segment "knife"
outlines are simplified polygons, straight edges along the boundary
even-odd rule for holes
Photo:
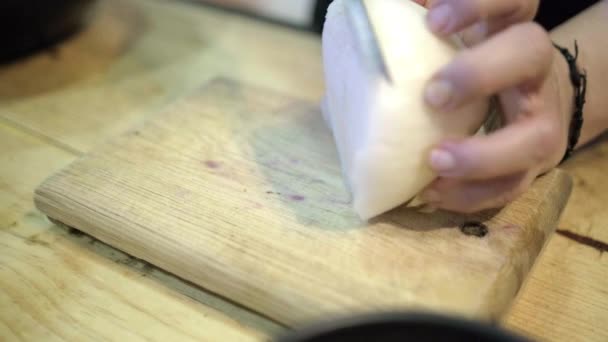
[[[369,0],[345,0],[345,6],[347,17],[351,26],[352,27],[361,50],[364,56],[364,60],[371,64],[374,69],[383,75],[383,76],[389,83],[393,83],[386,61],[385,56],[383,52],[370,14],[369,5]]]

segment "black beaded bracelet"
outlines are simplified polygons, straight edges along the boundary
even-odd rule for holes
[[[584,122],[583,113],[584,106],[586,102],[587,76],[585,71],[581,72],[577,66],[578,50],[577,42],[575,40],[575,55],[571,54],[568,49],[562,47],[554,43],[555,48],[558,49],[565,58],[568,64],[569,68],[571,82],[574,87],[574,110],[569,129],[568,145],[564,156],[560,163],[560,164],[567,160],[572,154],[579,140],[582,127]]]

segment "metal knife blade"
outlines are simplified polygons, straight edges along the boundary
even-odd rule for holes
[[[386,60],[379,42],[369,10],[368,5],[365,0],[345,0],[345,6],[347,17],[353,29],[357,39],[360,45],[361,51],[364,55],[366,61],[370,62],[374,68],[382,74],[386,78],[389,83],[392,83],[392,78],[386,63]]]

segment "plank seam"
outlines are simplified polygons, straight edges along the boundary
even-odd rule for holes
[[[35,129],[31,128],[27,126],[4,116],[0,116],[0,121],[10,127],[30,136],[38,139],[46,143],[63,151],[79,157],[83,156],[85,153],[71,146],[53,138]]]

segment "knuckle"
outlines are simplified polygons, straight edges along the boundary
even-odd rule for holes
[[[513,28],[516,39],[521,46],[526,46],[526,49],[522,51],[522,56],[525,56],[527,63],[526,71],[528,75],[528,79],[537,79],[544,76],[550,69],[553,58],[553,47],[548,33],[543,27],[536,23],[532,22],[528,22],[517,25]]]
[[[536,52],[545,59],[549,58],[553,56],[553,49],[550,38],[546,30],[536,23],[527,23],[532,27],[531,31],[534,32],[535,46]]]
[[[534,0],[532,1],[524,1],[527,3],[528,7],[528,15],[527,19],[532,20],[537,14],[539,10],[540,6],[540,0]]]
[[[527,42],[527,46],[534,49],[534,52],[538,53],[545,57],[548,56],[552,56],[552,47],[550,38],[548,32],[542,26],[537,23],[533,22],[526,22],[519,25],[518,26],[522,38]]]
[[[536,0],[532,1],[528,0],[518,0],[518,17],[522,19],[523,20],[529,20],[533,19],[538,11],[540,1]]]
[[[554,150],[559,146],[559,131],[554,125],[546,124],[542,124],[537,126],[536,135],[536,143],[533,149],[534,152],[532,157],[535,163],[539,163],[543,162],[549,158],[554,154]]]
[[[455,85],[456,95],[457,100],[462,101],[477,93],[482,89],[484,89],[484,84],[486,81],[479,69],[478,57],[472,50],[463,50],[445,70],[443,74],[447,78]]]

